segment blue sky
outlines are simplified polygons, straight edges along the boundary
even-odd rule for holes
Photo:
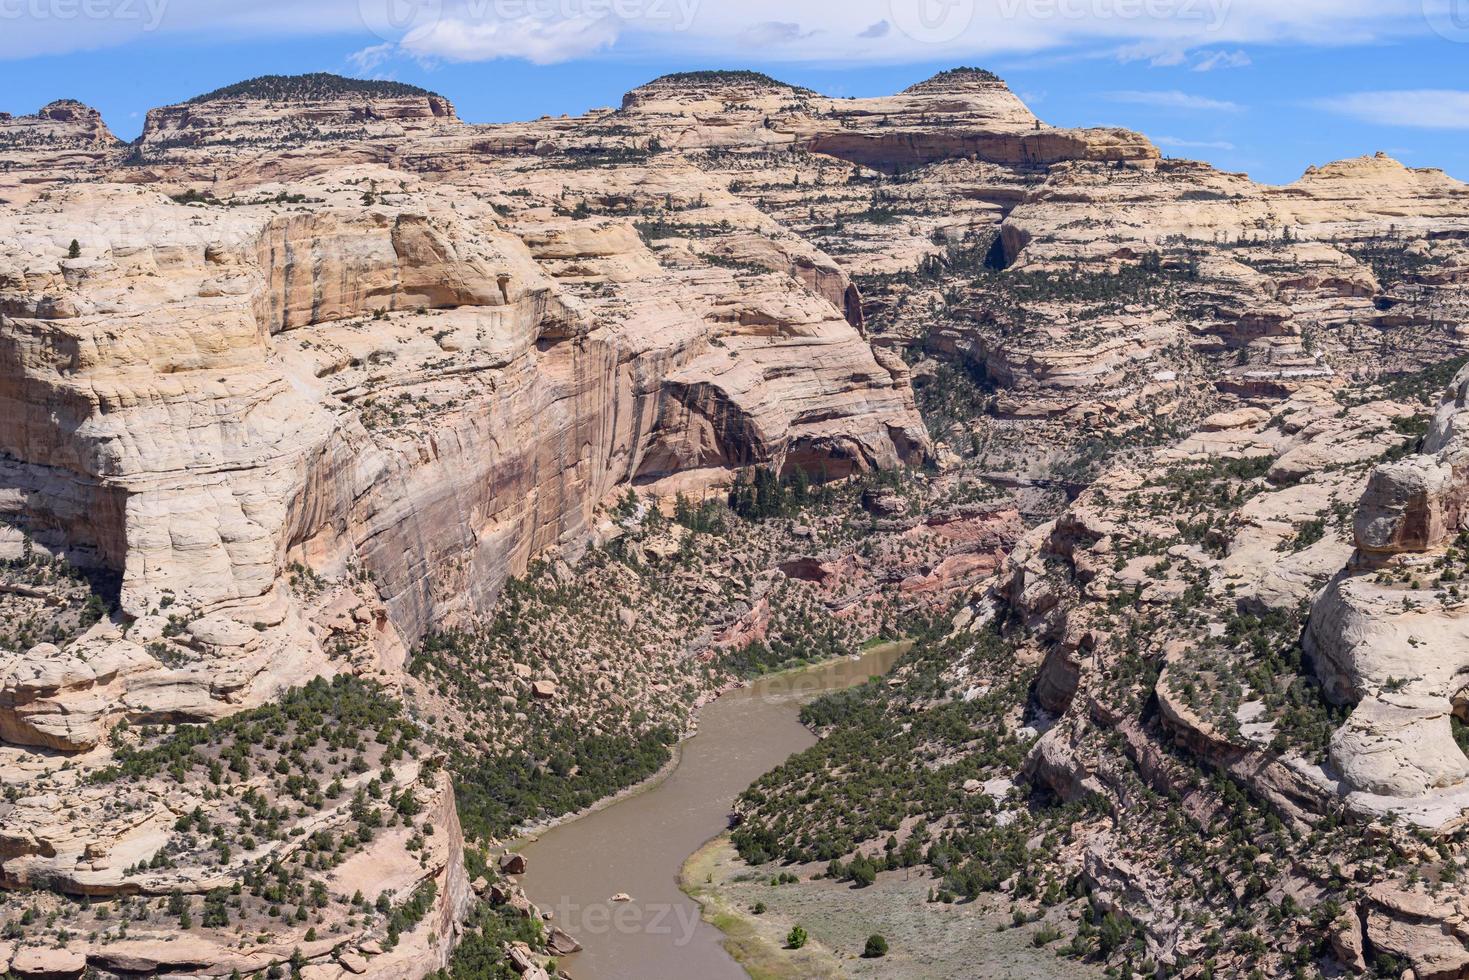
[[[616,104],[623,91],[668,70],[750,66],[832,95],[884,95],[957,63],[981,65],[1001,73],[1041,117],[1058,126],[1120,125],[1146,132],[1169,155],[1200,159],[1274,183],[1289,182],[1309,165],[1384,149],[1411,166],[1437,166],[1469,181],[1469,0],[698,0],[87,0],[0,0],[0,111],[29,112],[55,97],[74,97],[97,107],[120,137],[135,137],[148,109],[258,74],[329,71],[414,82],[451,97],[467,121],[506,121]]]

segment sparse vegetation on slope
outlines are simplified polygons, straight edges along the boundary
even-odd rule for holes
[[[974,81],[1002,83],[1002,79],[991,71],[982,68],[963,66],[941,71],[922,82],[910,87],[907,91],[912,91],[931,86],[937,86],[956,81]]]
[[[354,78],[328,73],[310,73],[298,75],[265,75],[235,83],[191,98],[187,104],[198,104],[225,100],[246,99],[276,102],[303,102],[328,100],[351,96],[365,96],[381,98],[400,98],[436,95],[429,90],[403,82]]]
[[[811,90],[797,86],[791,86],[765,73],[747,69],[726,69],[724,70],[702,70],[670,73],[658,77],[648,84],[664,84],[674,86],[730,85],[735,84],[790,88],[798,92],[811,92]]]

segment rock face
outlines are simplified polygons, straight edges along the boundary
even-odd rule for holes
[[[524,229],[454,187],[426,187],[407,174],[390,200],[363,207],[361,191],[325,176],[295,191],[319,202],[309,212],[275,202],[226,208],[179,204],[148,190],[105,186],[58,193],[42,208],[9,216],[4,336],[8,373],[0,397],[18,423],[3,433],[9,491],[5,508],[30,534],[81,561],[111,566],[122,574],[122,607],[134,617],[156,610],[165,597],[196,609],[250,608],[248,623],[282,621],[278,580],[291,560],[338,570],[351,560],[378,579],[391,622],[409,638],[489,604],[505,578],[550,545],[576,545],[595,507],[620,484],[694,472],[708,482],[752,463],[840,475],[920,459],[927,443],[902,371],[879,360],[837,309],[844,289],[814,293],[782,274],[749,276],[711,267],[666,270],[626,223],[535,220]],[[78,259],[63,254],[72,237],[86,242]]]
[[[890,172],[948,159],[967,159],[1037,168],[1064,160],[1149,161],[1159,158],[1157,149],[1137,134],[1119,130],[1065,130],[1045,127],[1001,80],[985,71],[961,70],[941,74],[891,97],[836,100],[751,72],[696,72],[667,76],[627,93],[617,119],[633,119],[666,146],[680,149],[778,147],[811,152]]]
[[[1112,465],[1055,519],[1030,531],[959,619],[943,667],[950,703],[986,697],[1008,677],[1025,680],[1025,709],[1006,718],[1035,725],[1018,775],[1067,804],[1090,801],[1098,821],[1061,820],[1076,842],[1049,860],[1086,881],[1091,903],[1128,917],[1159,961],[1184,962],[1202,954],[1187,918],[1254,889],[1310,904],[1339,893],[1359,895],[1329,941],[1342,965],[1389,955],[1421,975],[1457,976],[1468,954],[1459,925],[1456,838],[1469,802],[1469,765],[1455,732],[1464,707],[1465,631],[1459,582],[1462,548],[1454,520],[1413,516],[1445,510],[1428,499],[1384,492],[1405,473],[1451,465],[1469,370],[1458,372],[1440,401],[1441,372],[1394,385],[1395,402],[1378,390],[1350,395],[1344,382],[1305,385],[1261,412],[1240,408],[1208,416],[1193,434],[1128,465]],[[1196,840],[1214,839],[1226,822],[1261,820],[1298,828],[1278,850],[1244,854],[1228,872],[1220,856],[1187,857]],[[1373,823],[1412,859],[1404,872],[1351,859]],[[936,739],[921,719],[937,702],[926,692],[889,710]],[[962,769],[970,787],[1009,769],[977,752]],[[1033,809],[1004,815],[1034,841],[1047,826]],[[1418,876],[1444,853],[1445,885],[1424,887]],[[799,794],[833,791],[797,768]],[[1321,867],[1361,882],[1339,891]],[[1214,872],[1236,877],[1240,885],[1199,883]],[[1220,951],[1218,969],[1247,972]],[[1286,939],[1278,948],[1287,959],[1298,940]],[[1443,525],[1432,534],[1401,531]],[[760,801],[776,792],[762,783]]]
[[[1310,169],[1298,182],[1280,187],[1260,185],[1241,174],[1222,173],[1205,164],[1189,161],[1161,161],[1155,167],[1109,174],[1105,168],[1083,161],[1053,169],[1045,185],[1013,213],[1005,229],[1006,253],[1012,259],[1025,249],[1030,263],[1060,255],[1101,257],[1117,253],[1119,243],[1136,248],[1178,235],[1202,245],[1277,238],[1289,227],[1292,239],[1328,238],[1358,223],[1357,233],[1434,227],[1444,221],[1455,227],[1463,220],[1467,188],[1438,169],[1411,170],[1382,153]],[[1326,267],[1338,257],[1323,248],[1294,264]],[[1349,275],[1329,284],[1349,294],[1371,284],[1358,272],[1355,284]],[[1318,284],[1333,277],[1317,275]]]
[[[1458,270],[1464,262],[1460,244],[1469,189],[1436,170],[1411,170],[1381,155],[1316,169],[1288,187],[1268,187],[1194,162],[1170,161],[1122,170],[1084,161],[1059,164],[1005,217],[998,230],[1002,261],[1021,276],[1046,277],[1063,270],[1125,268],[1146,257],[1158,267],[1153,286],[1172,277],[1172,298],[1119,289],[1108,317],[1090,318],[1083,305],[1060,298],[1032,305],[1023,319],[984,310],[975,323],[943,328],[942,344],[969,357],[1013,394],[1014,412],[1030,415],[1103,415],[1136,403],[1166,404],[1172,392],[1278,397],[1339,371],[1368,373],[1382,368],[1375,341],[1359,324],[1398,325],[1385,308],[1436,305],[1429,277],[1409,297],[1378,282],[1376,269],[1397,264],[1389,256],[1422,248],[1424,262]],[[1403,340],[1402,355],[1433,351],[1456,313],[1437,321],[1431,314],[1408,321],[1426,331],[1422,341]],[[1414,244],[1414,236],[1444,239],[1438,249]],[[1458,290],[1450,289],[1438,302],[1462,303]],[[1088,331],[1073,327],[1089,318]]]
[[[255,92],[223,90],[179,105],[156,108],[148,112],[139,146],[144,154],[167,148],[212,146],[218,148],[253,144],[301,145],[322,142],[367,140],[400,137],[412,132],[459,128],[461,124],[450,101],[432,93],[404,95],[328,91],[309,97],[278,101],[261,99]]]
[[[1460,372],[1443,398],[1417,456],[1375,468],[1358,510],[1355,523],[1356,543],[1365,554],[1378,556],[1431,551],[1444,547],[1464,529],[1469,518],[1466,501],[1469,490],[1469,372]]]
[[[29,200],[49,186],[68,182],[78,171],[90,171],[122,159],[125,146],[110,132],[98,111],[79,102],[64,99],[50,103],[31,115],[0,114],[0,199],[18,204]]]
[[[1468,664],[1469,618],[1462,613],[1455,585],[1466,483],[1464,439],[1469,419],[1465,399],[1469,368],[1452,379],[1416,454],[1374,468],[1355,515],[1358,558],[1316,599],[1306,631],[1307,650],[1313,654],[1326,691],[1339,703],[1355,705],[1348,720],[1332,741],[1332,759],[1350,786],[1367,792],[1435,804],[1433,813],[1456,809],[1469,794],[1469,761],[1455,740],[1451,713],[1464,710],[1463,672]]]
[[[1467,187],[1439,170],[1409,168],[1381,154],[1313,168],[1294,184],[1276,188],[1196,162],[1160,159],[1133,134],[1058,130],[1039,123],[993,75],[944,74],[889,99],[839,100],[817,112],[819,97],[797,93],[780,97],[808,108],[807,119],[777,105],[750,112],[751,138],[768,142],[789,128],[793,147],[818,146],[820,154],[787,153],[774,167],[731,151],[709,156],[733,192],[841,259],[860,289],[864,328],[885,346],[917,352],[914,388],[945,417],[933,421],[939,446],[994,471],[1091,476],[1098,447],[1148,431],[1155,442],[1175,441],[1208,416],[1253,401],[1265,405],[1340,375],[1356,380],[1423,367],[1464,345]],[[688,140],[702,139],[698,117],[680,116],[666,97],[667,113],[646,116],[648,128],[683,124]],[[909,160],[914,142],[963,143]],[[901,178],[885,180],[882,146],[892,146]],[[948,392],[978,385],[984,397],[957,405]],[[1015,142],[1050,140],[1056,151],[1020,153]],[[828,117],[842,120],[839,130],[817,133]],[[861,165],[846,170],[833,157]]]
[[[49,103],[32,115],[12,116],[4,113],[0,121],[0,147],[7,151],[31,149],[61,148],[103,150],[115,147],[120,143],[108,128],[97,110],[74,100],[63,99]]]
[[[1469,763],[1456,743],[1450,717],[1462,705],[1469,623],[1458,610],[1456,518],[1441,516],[1456,489],[1452,474],[1468,370],[1459,372],[1439,406],[1418,454],[1366,470],[1361,464],[1380,457],[1405,408],[1381,401],[1343,410],[1320,389],[1302,392],[1267,413],[1234,412],[1209,418],[1194,436],[1158,455],[1149,470],[1108,472],[1054,524],[1014,549],[996,586],[1006,606],[1042,639],[1044,658],[1033,689],[1038,705],[1055,714],[1074,714],[1078,698],[1108,701],[1116,694],[1088,685],[1087,676],[1109,657],[1117,626],[1103,627],[1095,603],[1134,591],[1141,608],[1166,606],[1222,588],[1227,604],[1256,614],[1288,614],[1311,603],[1301,642],[1326,700],[1353,708],[1329,727],[1328,769],[1312,773],[1317,810],[1336,792],[1363,814],[1393,809],[1432,828],[1456,824],[1468,789]],[[1205,639],[1154,640],[1164,666],[1155,691],[1164,725],[1193,755],[1250,772],[1261,792],[1258,751],[1281,722],[1267,722],[1248,694],[1224,695],[1234,684],[1223,657],[1203,651],[1230,641],[1222,621]],[[1174,511],[1178,498],[1158,493],[1194,467],[1192,479],[1224,479],[1230,470],[1260,474],[1233,495],[1249,501],[1230,518],[1199,515],[1200,500]],[[1439,467],[1445,471],[1438,496],[1404,492],[1422,484],[1405,477]],[[1355,515],[1356,552],[1344,540],[1349,517],[1340,502],[1361,499]],[[1178,529],[1205,526],[1210,528],[1196,545],[1178,538]],[[1155,537],[1151,556],[1137,554],[1137,541]],[[1057,562],[1072,570],[1058,580]]]
[[[5,187],[0,199],[0,504],[8,558],[23,554],[41,583],[63,564],[116,582],[116,612],[0,652],[0,763],[9,793],[0,807],[0,884],[98,896],[205,894],[247,877],[260,853],[182,854],[194,811],[225,824],[203,788],[142,779],[125,795],[83,779],[130,742],[129,727],[212,722],[273,701],[313,679],[354,675],[401,686],[408,646],[429,631],[467,622],[491,607],[505,582],[543,554],[576,557],[592,537],[601,509],[631,486],[689,491],[722,486],[753,468],[826,479],[922,462],[930,449],[902,361],[866,342],[856,288],[832,259],[773,222],[680,155],[608,172],[547,146],[527,161],[477,149],[497,133],[460,123],[447,99],[403,86],[310,78],[255,80],[152,113],[133,148],[120,148],[90,110],[66,102],[0,125]],[[208,929],[174,945],[163,932],[89,944],[78,964],[133,973],[186,971],[201,963],[254,972],[304,949],[309,971],[399,978],[443,965],[469,900],[454,798],[443,770],[414,764],[381,776],[400,808],[422,807],[425,836],[365,831],[345,839],[373,842],[334,868],[333,894],[390,889],[395,906],[433,882],[433,902],[396,949],[324,963],[344,937],[249,948],[225,952]],[[364,819],[350,789],[321,812],[281,813],[305,842]],[[66,592],[6,582],[0,600],[30,610]],[[556,681],[538,674],[533,699],[551,712],[566,698]],[[350,939],[366,952],[383,919],[366,916]],[[313,855],[288,846],[277,857],[316,868]]]
[[[133,674],[153,667],[153,662],[140,645],[118,638],[81,639],[65,652],[46,642],[0,662],[0,738],[9,743],[68,751],[86,750],[98,744],[105,731],[109,710]]]

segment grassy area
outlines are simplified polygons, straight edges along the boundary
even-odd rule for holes
[[[743,868],[726,835],[719,835],[685,861],[680,876],[680,888],[702,906],[704,918],[724,934],[723,946],[754,980],[797,980],[804,978],[840,977],[842,973],[836,957],[812,940],[798,950],[784,949],[784,937],[791,926],[776,917],[758,916],[734,906],[722,894],[719,884],[729,868]]]
[[[905,653],[913,646],[914,641],[910,639],[890,640],[885,639],[880,636],[874,636],[863,642],[861,646],[861,653],[895,651],[900,654]]]
[[[1064,909],[1055,908],[1041,918],[1016,925],[1008,897],[986,895],[972,902],[940,903],[927,900],[935,879],[921,872],[887,875],[862,890],[830,879],[801,877],[796,882],[777,883],[778,873],[791,868],[773,864],[754,869],[739,859],[727,834],[711,841],[685,863],[679,885],[702,906],[705,919],[725,934],[725,947],[754,978],[852,977],[858,980],[930,980],[961,977],[967,980],[1046,980],[1063,975],[1076,980],[1101,980],[1105,973],[1100,966],[1064,957],[1062,944],[1055,937],[1068,922]],[[784,948],[787,932],[798,923],[810,932],[810,939],[799,952]],[[863,957],[866,939],[875,934],[885,937],[890,951],[880,958]],[[756,902],[765,910],[756,915]]]

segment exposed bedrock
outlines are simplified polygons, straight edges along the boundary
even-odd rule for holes
[[[1469,518],[1469,414],[1469,371],[1461,371],[1452,383],[1438,409],[1417,455],[1375,469],[1357,512],[1355,527],[1357,545],[1365,555],[1376,556],[1429,551],[1446,545],[1464,529]]]
[[[138,618],[172,604],[274,627],[286,616],[278,580],[293,560],[332,574],[353,568],[371,577],[395,626],[407,640],[489,606],[504,581],[549,547],[578,545],[596,508],[619,484],[695,472],[707,484],[748,465],[797,466],[829,477],[919,460],[928,449],[904,369],[876,355],[840,312],[845,291],[829,260],[781,253],[781,264],[812,269],[808,280],[773,274],[745,284],[723,269],[667,274],[634,234],[593,236],[635,311],[609,316],[561,286],[523,240],[470,198],[454,207],[419,195],[381,208],[187,208],[147,192],[111,188],[61,193],[50,211],[9,216],[0,264],[0,409],[15,422],[0,433],[0,509],[40,541],[121,573],[123,611]],[[565,273],[557,248],[537,242],[552,272]],[[89,241],[85,256],[66,258],[65,242],[76,235]]]
[[[1159,153],[1146,139],[1125,130],[1036,130],[1029,132],[1014,133],[974,131],[871,133],[838,132],[818,135],[807,142],[807,149],[884,171],[916,167],[941,160],[961,158],[1020,167],[1040,167],[1068,160],[1129,161],[1154,161]]]
[[[1469,370],[1461,370],[1442,399],[1419,453],[1374,468],[1355,517],[1356,557],[1315,600],[1304,638],[1327,695],[1338,703],[1355,705],[1347,723],[1332,737],[1331,760],[1350,787],[1386,796],[1412,798],[1461,788],[1469,776],[1469,763],[1453,737],[1451,714],[1469,707],[1463,694],[1469,670],[1469,619],[1453,592],[1444,591],[1457,563],[1450,550],[1462,526],[1463,502],[1466,498],[1465,431],[1469,418],[1465,401]]]

